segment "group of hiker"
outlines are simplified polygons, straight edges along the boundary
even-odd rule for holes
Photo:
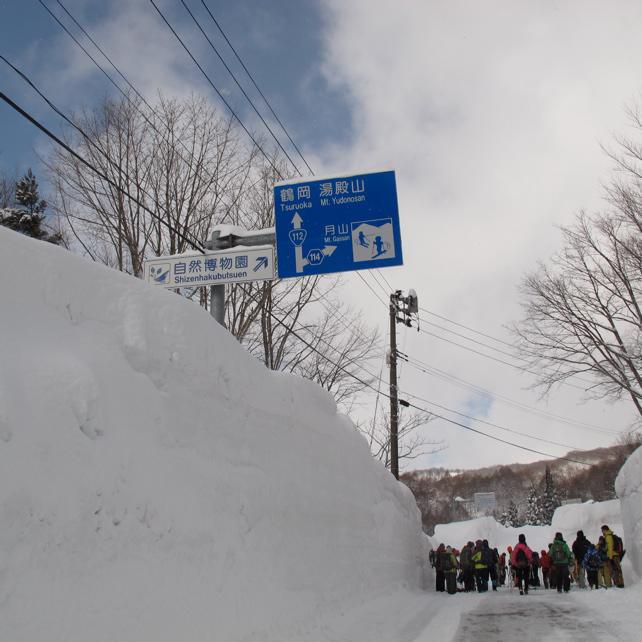
[[[459,550],[441,543],[436,550],[430,551],[430,562],[436,573],[436,591],[452,594],[459,592],[485,592],[489,590],[489,581],[493,591],[509,582],[511,587],[519,588],[520,595],[527,595],[530,587],[539,587],[543,584],[545,589],[556,589],[559,593],[569,591],[572,581],[580,588],[595,588],[624,587],[621,562],[625,553],[622,539],[611,531],[608,525],[603,525],[596,545],[589,541],[581,530],[577,531],[577,537],[570,548],[560,532],[556,533],[553,542],[549,544],[548,550],[534,551],[528,547],[524,533],[519,535],[517,544],[500,554],[497,548],[491,548],[487,540],[470,541]],[[542,582],[539,574],[541,568]]]

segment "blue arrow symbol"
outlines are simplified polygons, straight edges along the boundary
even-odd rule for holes
[[[261,256],[256,258],[256,264],[254,268],[253,269],[254,272],[258,272],[261,269],[267,268],[268,264],[268,257],[266,256]]]

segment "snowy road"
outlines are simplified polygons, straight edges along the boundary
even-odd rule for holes
[[[513,640],[521,642],[538,641],[555,642],[576,640],[601,642],[618,641],[626,638],[615,623],[604,620],[602,615],[590,609],[575,598],[574,594],[559,594],[555,591],[536,590],[525,596],[520,596],[516,591],[504,590],[486,595],[476,609],[462,615],[460,625],[452,642],[488,642],[495,641],[508,642]]]

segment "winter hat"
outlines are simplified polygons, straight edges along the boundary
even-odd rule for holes
[[[582,530],[578,530],[577,533],[577,537],[579,538],[583,538],[584,536],[584,534]]]
[[[562,540],[563,542],[563,536],[561,532],[556,532],[554,540]]]
[[[525,535],[523,534],[519,534],[518,539],[520,543],[525,543],[526,541]]]
[[[610,530],[608,524],[607,526],[606,524],[602,526],[601,529],[603,532],[609,530]]]

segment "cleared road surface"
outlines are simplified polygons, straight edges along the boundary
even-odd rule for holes
[[[520,596],[518,591],[505,589],[497,592],[490,592],[474,610],[462,614],[460,625],[454,637],[454,642],[509,642],[513,640],[521,642],[555,642],[566,641],[599,642],[622,641],[624,631],[614,630],[617,625],[601,620],[599,611],[591,610],[573,598],[573,594],[559,594],[555,591],[547,590],[531,590],[528,595]]]

